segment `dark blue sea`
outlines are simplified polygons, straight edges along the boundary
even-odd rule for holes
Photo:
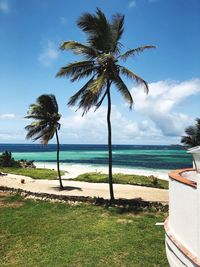
[[[120,167],[159,170],[170,170],[188,167],[192,167],[192,157],[182,148],[178,146],[165,146],[143,145],[113,145],[113,166]],[[64,163],[75,164],[83,164],[99,166],[102,165],[107,165],[108,159],[107,145],[64,145],[66,144],[60,146],[60,161]],[[56,145],[52,144],[46,145],[47,146],[36,144],[0,144],[0,153],[6,150],[11,151],[13,156],[17,160],[22,159],[33,160],[37,162],[56,162]]]

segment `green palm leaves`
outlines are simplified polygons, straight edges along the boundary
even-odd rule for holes
[[[134,56],[142,52],[146,49],[151,49],[156,47],[154,46],[146,45],[148,46],[144,46],[133,49],[131,49],[120,55],[119,58],[125,61],[131,56]]]
[[[53,95],[41,95],[41,96],[37,98],[37,103],[35,104],[31,104],[29,108],[27,116],[25,118],[34,120],[31,124],[26,126],[25,128],[28,132],[26,138],[28,139],[32,139],[35,141],[39,139],[43,145],[48,143],[50,139],[52,139],[57,129],[59,130],[60,129],[60,125],[58,121],[59,121],[61,116],[58,112],[58,107],[55,96]]]
[[[198,117],[196,120],[196,124],[194,126],[190,126],[185,129],[186,136],[182,136],[181,140],[181,144],[182,143],[189,147],[199,146],[200,144],[200,120]]]
[[[71,63],[61,68],[56,77],[70,77],[72,82],[85,78],[90,78],[90,80],[75,94],[71,97],[68,103],[70,106],[73,105],[78,104],[78,108],[82,108],[84,115],[93,105],[98,109],[103,102],[107,87],[106,85],[108,80],[116,87],[123,97],[129,104],[130,108],[132,107],[133,103],[132,97],[128,89],[123,80],[123,76],[133,80],[144,87],[147,93],[148,91],[148,86],[146,82],[136,74],[130,70],[119,64],[121,60],[125,61],[131,56],[133,56],[147,49],[156,48],[150,45],[139,47],[135,49],[131,49],[121,54],[122,45],[120,42],[124,29],[124,16],[120,14],[117,14],[113,16],[111,21],[109,22],[101,10],[97,9],[96,14],[85,13],[78,19],[77,24],[86,34],[88,43],[84,44],[74,41],[63,42],[61,46],[61,50],[69,50],[78,55],[82,55],[85,60]]]
[[[120,37],[120,32],[122,35],[123,31],[123,26],[124,16],[120,15],[116,15],[113,19],[111,23],[108,22],[107,19],[104,14],[100,9],[97,9],[96,14],[94,15],[87,13],[84,14],[78,19],[77,24],[81,30],[83,30],[87,35],[87,37],[89,45],[98,51],[103,53],[116,52],[116,47],[115,47],[117,42]]]

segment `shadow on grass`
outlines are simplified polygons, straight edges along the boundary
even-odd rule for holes
[[[141,213],[148,212],[154,212],[152,213],[159,212],[167,212],[168,210],[168,204],[166,203],[157,202],[153,201],[152,202],[143,200],[142,198],[126,199],[116,199],[112,202],[109,201],[101,198],[97,198],[96,197],[94,205],[104,206],[105,209],[112,213],[119,214],[128,213],[132,213],[136,215]]]
[[[166,202],[146,201],[141,198],[127,199],[116,199],[111,203],[109,199],[78,196],[61,195],[45,193],[35,193],[28,191],[20,189],[9,188],[4,186],[0,186],[0,191],[9,191],[14,194],[19,194],[25,197],[31,196],[32,198],[41,200],[45,200],[49,201],[56,200],[68,203],[83,203],[90,204],[96,206],[101,206],[107,210],[112,213],[116,213],[120,214],[130,212],[136,214],[147,212],[168,212],[168,203]],[[66,190],[83,190],[79,187],[70,187],[68,186],[63,189]],[[60,190],[59,186],[53,189]]]

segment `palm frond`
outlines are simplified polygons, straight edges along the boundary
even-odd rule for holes
[[[86,91],[82,94],[80,102],[78,107],[79,109],[83,109],[83,115],[84,115],[89,111],[92,106],[96,106],[105,86],[105,74],[104,72],[91,82],[88,86]]]
[[[199,130],[200,128],[200,118],[196,118],[196,126]]]
[[[41,112],[41,116],[39,113],[35,114],[30,114],[24,117],[27,119],[32,119],[37,123],[42,125],[48,122],[49,123],[55,123],[60,120],[61,116],[59,113],[53,112],[55,113],[48,112],[44,113],[42,109]]]
[[[94,75],[78,92],[71,97],[70,98],[70,99],[67,105],[69,106],[73,106],[76,105],[76,104],[79,100],[80,98],[87,89],[89,85],[93,80],[94,79]]]
[[[92,91],[93,94],[98,94],[98,92],[100,92],[105,82],[105,72],[102,72],[99,76],[90,83],[88,87],[88,90]]]
[[[124,30],[124,15],[122,15],[118,13],[119,14],[114,15],[112,19],[111,26],[113,41],[113,52],[118,53],[120,52],[120,49],[122,45],[119,41],[120,40]]]
[[[26,139],[33,139],[33,141],[36,141],[40,139],[42,144],[47,144],[49,140],[53,138],[55,131],[55,127],[51,127],[53,126],[46,124],[48,125],[39,126],[29,125],[24,128],[28,131],[28,132],[26,136]]]
[[[57,122],[60,120],[61,116],[58,112],[58,105],[55,96],[51,94],[47,95],[43,94],[37,98],[36,104],[31,104],[28,111],[27,116],[25,116],[25,118],[35,120],[30,124],[25,127],[27,131],[26,139],[32,139],[35,141],[39,139],[42,143],[47,144],[49,140],[53,138],[55,131],[60,128],[60,124]]]
[[[78,109],[82,109],[83,111],[82,116],[83,116],[89,111],[92,106],[95,106],[98,100],[97,99],[97,95],[88,90],[86,91],[85,92],[81,98],[80,102],[79,103]]]
[[[200,140],[196,140],[198,139],[194,136],[182,136],[181,139],[181,143],[183,143],[185,145],[189,147],[193,147],[199,145],[200,145]]]
[[[91,92],[93,91],[87,90],[82,96],[80,101],[79,104],[78,109],[82,109],[83,111],[82,116],[83,116],[92,108],[90,107],[96,106],[98,102],[98,98],[101,92],[95,93]]]
[[[195,136],[197,134],[197,130],[195,126],[190,126],[185,129],[185,133],[189,136]]]
[[[113,79],[113,81],[115,84],[117,88],[124,98],[129,104],[130,109],[132,109],[133,101],[132,97],[127,87],[119,75],[114,78],[116,79]]]
[[[95,15],[93,15],[87,12],[86,11],[83,15],[78,18],[77,22],[77,26],[82,30],[87,33],[91,34],[95,34],[96,33],[95,26],[95,25],[97,22]]]
[[[98,67],[90,67],[92,68],[85,69],[81,72],[77,73],[79,74],[73,75],[73,78],[70,79],[72,83],[73,82],[77,80],[79,80],[83,78],[86,78],[94,74],[94,75],[97,74],[98,70]]]
[[[103,52],[107,53],[111,51],[112,45],[112,35],[111,26],[109,22],[107,20],[104,14],[101,10],[97,8],[95,16],[89,13],[85,13],[78,19],[77,24],[88,36],[88,43],[97,50]]]
[[[58,112],[58,105],[54,95],[50,94],[46,95],[48,94],[44,94],[40,96],[37,99],[38,104],[50,113],[53,113]]]
[[[70,63],[66,66],[61,68],[59,72],[57,73],[56,77],[61,77],[65,76],[68,77],[72,77],[73,80],[73,77],[78,75],[84,71],[88,71],[86,70],[91,69],[94,67],[94,61],[80,61],[78,62]]]
[[[124,75],[128,78],[135,80],[137,84],[141,85],[145,88],[144,89],[146,92],[147,93],[149,92],[149,88],[147,82],[141,78],[136,74],[128,69],[122,66],[118,65],[120,72],[120,73]]]
[[[147,49],[157,48],[155,46],[149,45],[145,45],[147,46],[143,46],[133,49],[131,49],[127,51],[123,54],[119,56],[119,58],[125,61],[131,56],[135,56],[135,55],[140,53]]]
[[[28,131],[26,137],[28,139],[30,139],[37,136],[41,131],[43,131],[46,126],[47,125],[42,125],[38,123],[34,122],[32,123],[31,124],[26,126],[25,129]]]
[[[60,47],[61,50],[72,50],[75,54],[79,54],[83,55],[88,59],[95,59],[98,55],[98,51],[92,47],[90,46],[85,45],[75,41],[66,41],[62,43]]]
[[[33,114],[34,115],[31,114],[29,115],[27,115],[23,118],[30,119],[39,120],[37,121],[45,120],[46,117],[44,115],[40,115],[42,116],[35,114],[37,115]]]
[[[196,120],[196,124],[194,126],[190,126],[185,129],[185,133],[187,134],[186,136],[182,136],[181,139],[181,143],[182,143],[189,147],[199,146],[200,144],[200,120],[198,117]]]
[[[44,131],[41,132],[40,135],[37,136],[37,139],[40,139],[42,144],[46,144],[44,145],[48,144],[49,140],[51,140],[54,136],[56,129],[57,128],[53,127],[50,126],[46,128],[45,127]]]
[[[47,114],[47,109],[49,114],[57,113],[58,111],[58,105],[54,95],[48,94],[50,95],[43,94],[37,98],[37,103],[35,104],[31,104],[29,107],[28,113],[26,117],[27,118],[31,118],[33,115],[36,116],[38,115],[39,117],[43,116]]]

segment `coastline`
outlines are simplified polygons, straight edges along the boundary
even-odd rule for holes
[[[66,171],[65,175],[61,177],[65,179],[74,178],[81,174],[89,172],[95,172],[108,173],[108,167],[106,166],[87,165],[81,164],[76,164],[60,163],[60,170]],[[113,167],[113,173],[134,174],[147,176],[151,176],[152,175],[164,180],[169,180],[168,176],[169,170],[159,170],[143,169],[129,168],[117,167]],[[51,162],[34,162],[35,166],[38,168],[57,169],[57,166],[55,162],[49,163]]]

